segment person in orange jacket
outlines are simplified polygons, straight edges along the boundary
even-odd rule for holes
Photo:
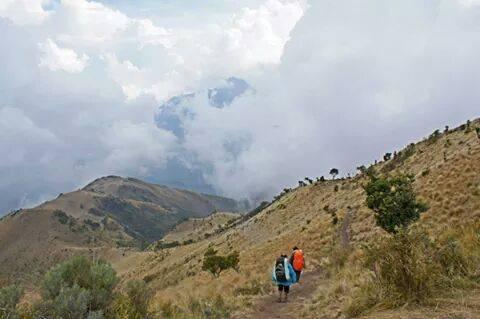
[[[292,254],[289,260],[296,274],[296,277],[298,283],[303,270],[305,266],[305,260],[303,251],[296,246],[293,249],[293,250]]]

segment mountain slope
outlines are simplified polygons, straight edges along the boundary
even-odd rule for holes
[[[26,273],[34,275],[62,259],[79,252],[92,254],[96,250],[101,255],[105,250],[136,246],[157,240],[181,221],[191,217],[204,217],[217,210],[238,211],[237,203],[233,200],[216,196],[198,194],[193,192],[145,183],[136,179],[111,176],[96,180],[80,190],[65,194],[61,194],[55,199],[32,209],[21,210],[6,216],[0,220],[0,275],[8,274],[13,277],[22,276]]]
[[[327,292],[336,289],[325,286],[324,279],[329,273],[328,267],[339,257],[335,247],[340,240],[357,250],[365,244],[384,237],[386,233],[375,225],[372,212],[365,206],[365,195],[362,187],[368,179],[361,174],[349,179],[329,180],[298,188],[284,195],[251,218],[207,239],[191,244],[138,255],[124,276],[125,280],[131,278],[144,278],[157,292],[156,301],[158,305],[174,304],[183,309],[188,309],[191,298],[214,300],[219,297],[219,291],[224,302],[240,309],[238,318],[248,318],[269,317],[253,310],[252,296],[272,291],[269,275],[272,260],[281,253],[289,253],[294,244],[303,247],[307,257],[307,273],[317,274],[308,278],[317,283],[319,289],[307,298],[302,299],[301,304],[282,306],[284,318],[319,318],[318,314],[322,313],[322,318],[338,318],[346,296],[340,292],[336,302],[325,307],[321,303]],[[435,133],[420,143],[409,145],[392,159],[373,166],[376,171],[392,174],[399,172],[411,173],[416,176],[415,189],[419,197],[430,207],[418,223],[425,226],[434,237],[450,230],[475,225],[480,219],[480,139],[475,130],[480,124],[478,120],[471,123],[470,129],[465,126],[443,134]],[[240,252],[240,272],[228,271],[216,279],[201,270],[203,255],[209,246],[213,246],[221,255],[236,250]],[[445,318],[440,314],[461,310],[469,314],[475,314],[475,308],[463,308],[457,300],[453,300],[444,307],[439,305],[436,310],[428,309],[420,313],[437,313],[436,318]],[[336,225],[331,215],[336,215],[339,221]],[[303,286],[294,286],[293,293]],[[417,318],[431,318],[426,314]],[[354,252],[351,258],[357,258]]]

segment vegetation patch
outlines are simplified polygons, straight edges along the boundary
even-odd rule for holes
[[[233,269],[237,271],[239,270],[239,265],[238,267],[239,259],[239,253],[235,251],[228,255],[224,256],[218,255],[216,250],[212,247],[209,247],[205,253],[203,262],[202,269],[209,272],[216,277],[219,277],[221,272],[227,269]]]

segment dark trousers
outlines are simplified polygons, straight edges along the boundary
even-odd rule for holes
[[[296,281],[299,282],[302,271],[296,271],[295,269],[296,277]]]
[[[289,293],[289,289],[290,287],[286,285],[278,285],[278,289],[279,291],[283,291],[287,294]]]

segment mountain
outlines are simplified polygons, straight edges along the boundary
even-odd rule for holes
[[[32,209],[20,210],[6,216],[0,220],[0,274],[8,274],[13,277],[22,273],[36,274],[62,259],[78,252],[93,252],[93,250],[107,250],[140,246],[160,239],[178,223],[191,217],[205,217],[216,211],[240,211],[237,202],[231,199],[146,183],[137,179],[110,176],[97,179],[80,190],[65,194],[61,194],[55,199]]]

